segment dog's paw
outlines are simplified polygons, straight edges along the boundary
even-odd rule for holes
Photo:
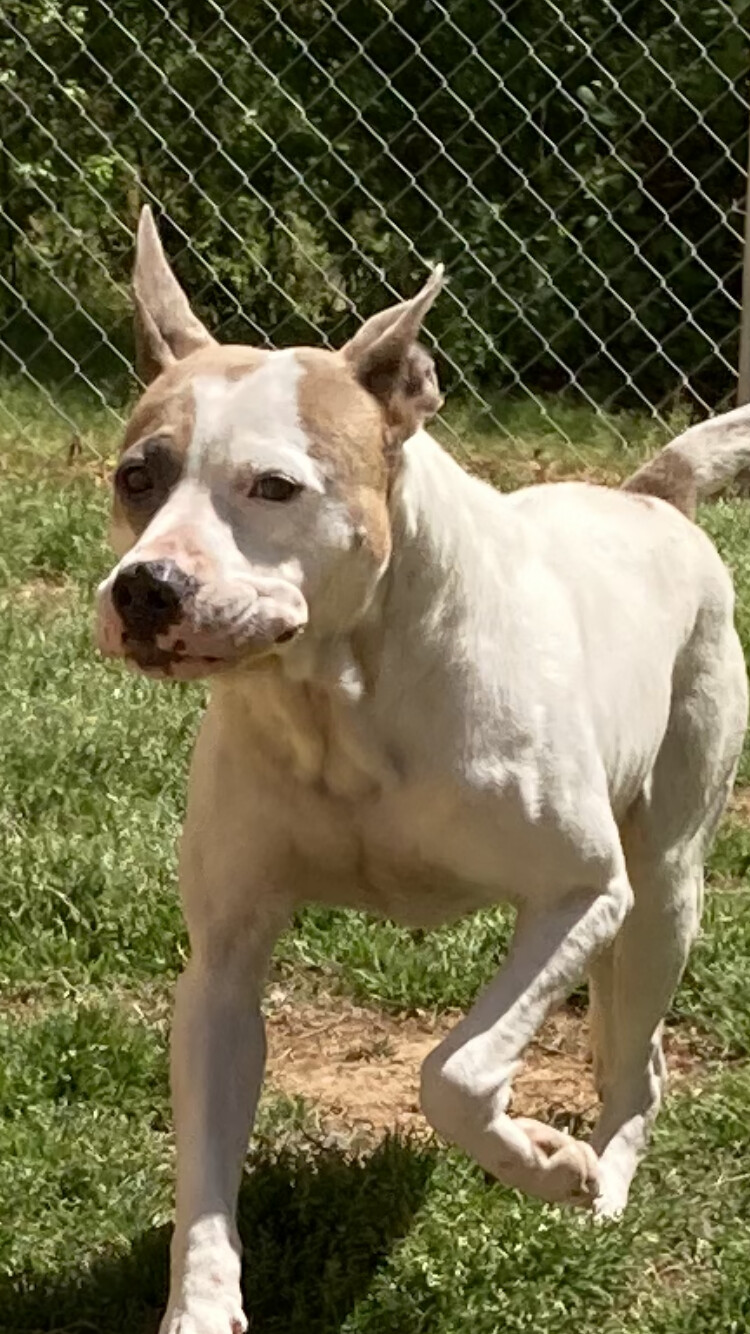
[[[248,1323],[239,1304],[220,1300],[197,1299],[168,1310],[160,1326],[159,1334],[244,1334],[248,1327]]]
[[[563,1132],[529,1118],[516,1118],[515,1125],[524,1131],[537,1153],[539,1177],[534,1191],[549,1202],[571,1204],[579,1207],[596,1209],[601,1190],[599,1158],[590,1145]]]
[[[622,1217],[627,1205],[632,1171],[624,1173],[605,1157],[601,1162],[600,1190],[593,1204],[595,1222],[616,1222]]]

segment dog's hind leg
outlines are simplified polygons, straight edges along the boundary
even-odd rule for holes
[[[631,906],[632,895],[619,850],[605,889],[568,895],[535,911],[521,910],[510,953],[501,971],[467,1015],[425,1061],[422,1071],[422,1106],[428,1120],[439,1133],[468,1152],[484,1169],[503,1183],[550,1201],[591,1206],[599,1191],[597,1158],[590,1146],[538,1122],[506,1115],[512,1079],[524,1050],[552,1008],[566,997],[596,954],[612,942]]]
[[[658,1112],[666,1083],[666,1068],[662,1046],[662,1022],[684,967],[698,928],[702,893],[702,865],[686,863],[652,865],[646,882],[638,874],[634,880],[635,905],[613,945],[594,963],[590,971],[592,1005],[591,1024],[595,1076],[603,1107],[591,1141],[600,1161],[600,1192],[594,1207],[600,1217],[616,1217],[625,1207],[633,1174],[646,1149],[651,1125]]]
[[[613,945],[591,966],[592,1032],[595,1076],[604,1105],[591,1142],[600,1159],[601,1190],[595,1208],[600,1217],[614,1217],[625,1207],[632,1178],[644,1149],[666,1085],[666,1070],[661,1041],[662,1022],[679,981],[699,925],[703,891],[703,863],[730,792],[741,747],[746,715],[746,686],[741,650],[730,626],[723,645],[714,638],[690,651],[689,670],[677,675],[670,721],[651,779],[623,823],[621,834],[635,905]]]

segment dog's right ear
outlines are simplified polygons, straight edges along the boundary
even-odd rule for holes
[[[150,207],[146,204],[142,209],[138,225],[133,282],[135,314],[136,370],[142,380],[147,384],[169,366],[200,348],[212,345],[215,341],[194,313],[165,256]]]

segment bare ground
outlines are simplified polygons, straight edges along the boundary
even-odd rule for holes
[[[356,1132],[367,1138],[378,1138],[388,1131],[427,1132],[427,1127],[417,1105],[420,1062],[461,1016],[457,1015],[398,1017],[354,1005],[341,998],[321,997],[310,1003],[287,1000],[279,988],[269,998],[267,1025],[269,1049],[268,1078],[271,1089],[291,1097],[299,1097],[316,1107],[321,1126],[330,1131]],[[529,1050],[524,1067],[515,1080],[511,1111],[560,1125],[587,1128],[595,1116],[597,1102],[588,1057],[585,1015],[565,1008],[552,1017]],[[711,1059],[704,1036],[684,1029],[668,1031],[665,1042],[673,1084],[700,1077]]]
[[[310,996],[296,988],[276,984],[268,990],[264,1003],[268,1048],[266,1088],[271,1092],[304,1101],[323,1133],[355,1144],[370,1145],[391,1131],[423,1135],[430,1132],[417,1104],[421,1061],[461,1018],[460,1012],[395,1015],[323,993]],[[586,1010],[566,1006],[552,1016],[528,1050],[523,1067],[515,1079],[510,1110],[515,1115],[531,1116],[576,1133],[587,1133],[596,1117],[597,1103],[589,1056]],[[672,1086],[697,1082],[716,1065],[722,1053],[709,1035],[685,1024],[665,1030],[665,1047]],[[157,1028],[167,1040],[172,1008],[172,988],[148,984],[116,993],[119,1003],[139,1020]],[[48,1002],[29,988],[3,997],[0,1012],[21,1022],[38,1020],[48,1009]],[[89,1000],[87,989],[75,993],[78,1005]]]

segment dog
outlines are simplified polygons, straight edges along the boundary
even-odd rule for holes
[[[429,1125],[506,1185],[610,1219],[622,1211],[664,1090],[661,1026],[700,920],[704,859],[733,783],[747,721],[747,675],[734,625],[732,581],[709,539],[690,519],[697,503],[750,465],[750,409],[740,409],[679,436],[619,490],[570,481],[502,494],[465,472],[423,428],[442,401],[432,362],[416,338],[442,283],[436,269],[416,296],[370,318],[340,351],[219,346],[193,312],[167,262],[150,211],[140,219],[133,284],[139,368],[148,386],[129,419],[114,482],[112,537],[119,561],[97,591],[100,649],[158,680],[211,679],[212,689],[193,757],[179,875],[192,956],[176,988],[171,1071],[178,1158],[170,1298],[161,1334],[239,1334],[244,1330],[235,1201],[264,1068],[263,977],[275,940],[304,901],[350,906],[426,928],[505,900],[518,909],[512,945],[500,972],[422,1066],[421,1104]],[[546,1016],[589,974],[593,1057],[602,1111],[589,1143],[507,1111],[513,1074]]]

